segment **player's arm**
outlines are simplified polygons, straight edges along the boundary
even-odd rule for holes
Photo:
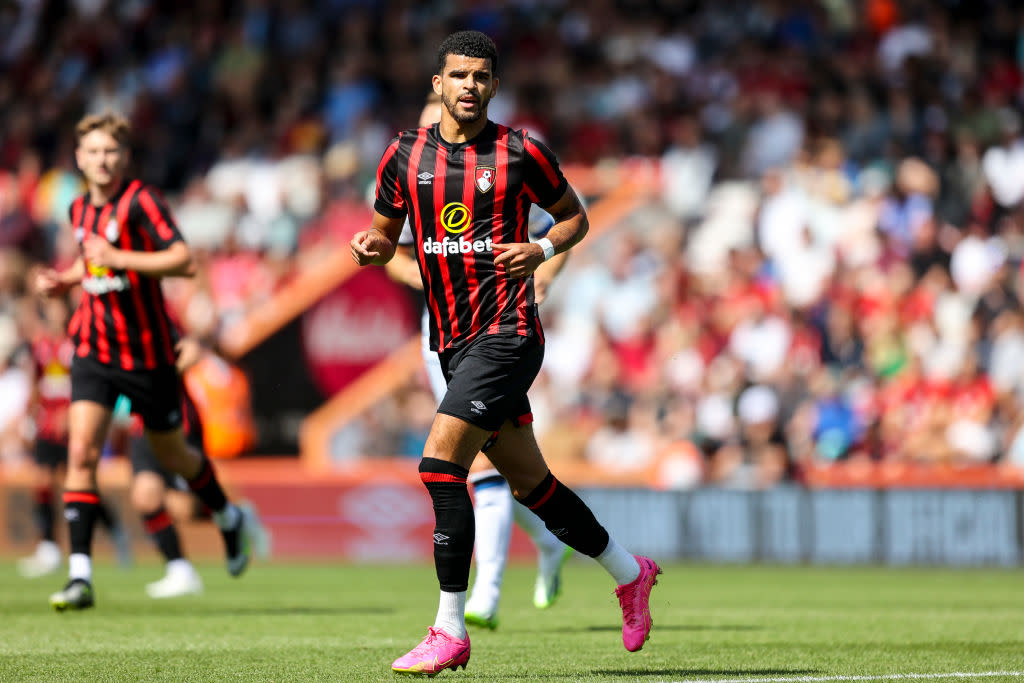
[[[371,227],[356,234],[350,242],[350,249],[354,260],[359,266],[372,265],[385,265],[394,257],[397,243],[405,221],[404,215],[399,217],[388,217],[375,210]]]
[[[144,187],[132,198],[129,213],[129,222],[143,233],[152,246],[152,250],[146,251],[123,250],[116,247],[104,238],[95,234],[87,236],[83,242],[83,253],[87,263],[116,270],[127,270],[151,277],[194,276],[195,270],[190,249],[184,240],[165,201],[160,193],[149,187]]]
[[[542,207],[551,215],[555,222],[544,239],[533,243],[494,244],[493,248],[499,254],[495,259],[496,265],[504,265],[510,277],[525,277],[536,271],[542,264],[549,263],[556,257],[565,253],[584,238],[589,229],[589,224],[585,210],[571,186],[567,186],[560,199],[550,206]],[[549,241],[548,252],[545,252],[545,240]],[[555,270],[552,277],[562,265],[557,265]]]
[[[103,237],[96,235],[90,235],[83,241],[83,249],[86,260],[91,264],[116,270],[128,270],[152,277],[183,276],[192,276],[195,272],[189,247],[184,241],[178,240],[159,250],[150,252],[123,250],[115,247]]]
[[[80,256],[71,266],[61,271],[50,268],[37,268],[32,277],[32,288],[39,294],[46,296],[54,296],[64,294],[73,286],[81,282],[85,273],[84,260]]]
[[[391,279],[418,290],[422,290],[423,286],[418,264],[414,256],[412,246],[400,245],[395,249],[394,256],[385,266],[385,270]]]

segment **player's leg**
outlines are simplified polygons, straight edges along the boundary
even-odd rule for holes
[[[502,428],[496,441],[487,454],[509,482],[515,497],[544,521],[547,528],[562,541],[576,550],[595,559],[619,584],[616,590],[623,613],[623,641],[627,651],[639,650],[649,636],[652,623],[649,608],[649,594],[661,570],[653,560],[642,556],[633,556],[618,544],[599,523],[587,505],[572,491],[553,476],[544,461],[529,423],[516,424],[510,420]]]
[[[33,520],[39,539],[32,555],[19,559],[18,564],[19,573],[26,578],[35,578],[55,572],[61,567],[62,552],[56,542],[55,528],[56,494],[60,489],[60,466],[65,460],[67,450],[65,444],[57,444],[38,438],[34,448],[35,470],[33,492]]]
[[[145,438],[136,437],[131,440],[129,451],[133,474],[130,496],[133,508],[142,515],[144,527],[165,560],[165,576],[160,580],[146,585],[146,593],[155,599],[202,593],[202,582],[194,568],[182,553],[179,535],[165,503],[168,493],[167,476],[160,469]]]
[[[473,506],[475,518],[475,538],[474,551],[476,572],[466,605],[465,616],[467,624],[481,626],[493,629],[498,625],[497,613],[500,600],[502,580],[507,561],[512,521],[514,501],[508,486],[504,479],[483,455],[476,458],[470,470],[469,480],[473,488]]]
[[[106,530],[115,547],[118,563],[122,567],[130,567],[133,561],[131,542],[123,520],[114,507],[105,497],[101,496],[96,519],[97,523]]]
[[[91,552],[93,531],[100,504],[96,480],[96,469],[111,421],[113,400],[106,401],[73,400],[69,410],[69,432],[68,459],[63,498],[64,502],[64,516],[68,523],[70,544],[69,567],[69,581],[63,590],[50,596],[50,604],[59,611],[89,607],[95,603],[91,581],[92,577]],[[76,368],[79,358],[72,366],[73,390],[75,394]],[[101,380],[96,386],[102,386]]]
[[[468,469],[477,453],[492,433],[449,414],[437,413],[430,432],[419,468],[421,478],[431,497],[435,516],[434,541],[435,568],[440,587],[439,606],[434,625],[428,631],[428,635],[417,647],[393,662],[392,670],[402,673],[419,673],[431,675],[445,668],[465,667],[470,655],[470,642],[466,630],[464,616],[475,528],[472,502],[467,487]]]
[[[253,531],[255,520],[249,510],[244,510],[228,501],[209,459],[188,445],[183,427],[183,389],[175,368],[169,366],[150,371],[130,373],[121,376],[124,383],[123,392],[131,399],[134,412],[142,418],[146,438],[161,468],[169,473],[182,476],[192,491],[211,511],[224,541],[229,573],[233,576],[242,574],[250,562]]]
[[[538,571],[535,583],[533,600],[536,608],[543,609],[549,608],[554,604],[561,592],[561,572],[566,562],[573,553],[573,549],[560,541],[545,525],[543,520],[514,498],[509,488],[509,496],[514,502],[510,505],[515,523],[526,532],[536,548],[538,556]]]

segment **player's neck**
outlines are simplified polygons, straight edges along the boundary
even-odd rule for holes
[[[115,195],[122,185],[123,177],[116,177],[109,182],[102,185],[90,182],[86,183],[89,194],[89,199],[90,203],[96,206],[102,206],[109,202],[111,198]]]
[[[468,142],[481,133],[488,123],[485,111],[476,121],[461,123],[457,121],[449,115],[443,114],[439,124],[439,133],[443,139],[447,142],[455,144]]]

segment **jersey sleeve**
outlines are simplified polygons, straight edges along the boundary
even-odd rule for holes
[[[568,183],[560,168],[556,157],[546,145],[524,134],[523,138],[524,150],[524,182],[536,204],[542,208],[550,207],[560,199],[567,189]]]
[[[165,249],[175,242],[184,241],[165,201],[160,193],[147,186],[142,188],[133,199],[132,215],[141,229],[153,242],[155,249],[160,250]]]
[[[400,136],[393,139],[384,153],[378,166],[377,175],[377,183],[374,206],[376,212],[390,218],[400,218],[407,215],[407,209],[402,192],[401,181],[399,170],[399,157],[397,153],[400,141]]]

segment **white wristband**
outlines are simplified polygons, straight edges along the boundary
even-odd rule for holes
[[[555,254],[555,248],[551,241],[547,238],[542,238],[536,241],[535,243],[542,247],[545,261],[550,260]]]

